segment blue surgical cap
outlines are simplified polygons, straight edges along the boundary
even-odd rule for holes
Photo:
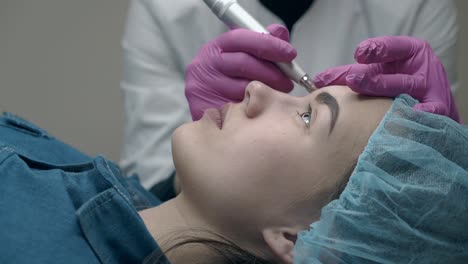
[[[311,224],[310,229],[299,234],[295,247],[295,263],[303,264],[322,263],[468,263],[468,128],[461,125],[448,118],[433,114],[416,111],[411,107],[418,102],[406,94],[395,99],[391,107],[371,137],[364,151],[361,155],[346,187],[338,199],[331,202],[322,209],[320,220]]]

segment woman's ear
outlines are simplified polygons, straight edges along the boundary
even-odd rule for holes
[[[261,232],[265,241],[274,254],[285,264],[293,264],[294,245],[297,239],[297,235],[300,230],[294,228],[286,227],[268,227]]]

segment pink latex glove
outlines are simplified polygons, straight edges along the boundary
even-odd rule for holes
[[[215,39],[204,45],[186,70],[186,81],[185,94],[188,101],[193,120],[199,120],[207,108],[219,108],[227,102],[238,102],[243,99],[246,86],[251,80],[258,80],[277,90],[284,92],[290,92],[294,86],[291,80],[279,70],[279,68],[271,62],[290,62],[298,55],[295,49],[289,42],[289,31],[283,26],[274,24],[266,28],[272,35],[259,33],[244,29],[237,29],[224,33]]]
[[[330,85],[347,85],[355,92],[366,95],[394,97],[403,93],[409,94],[420,102],[414,106],[415,109],[447,116],[460,123],[459,113],[450,89],[450,85],[442,63],[436,56],[428,43],[420,39],[403,36],[385,36],[368,39],[360,43],[356,49],[354,57],[359,64],[346,65],[329,69],[315,76],[313,82],[318,88]]]

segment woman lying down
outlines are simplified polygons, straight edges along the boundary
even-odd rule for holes
[[[303,97],[295,97],[274,90],[260,82],[252,82],[247,86],[243,102],[228,104],[220,110],[206,110],[201,120],[180,126],[173,134],[173,157],[182,190],[178,196],[164,203],[141,187],[136,177],[125,177],[113,163],[102,157],[91,158],[54,138],[45,131],[18,117],[6,113],[0,120],[0,174],[4,183],[0,186],[0,263],[142,263],[234,263],[465,263],[468,259],[468,233],[464,230],[467,221],[468,179],[467,168],[468,130],[447,117],[413,110],[416,100],[406,94],[393,99],[360,95],[345,86],[328,86]]]

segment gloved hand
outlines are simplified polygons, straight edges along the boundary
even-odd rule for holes
[[[267,29],[272,35],[259,33],[244,29],[236,29],[225,33],[203,46],[186,70],[186,81],[185,94],[188,101],[193,120],[198,120],[203,115],[203,111],[209,108],[219,108],[227,102],[238,102],[243,99],[246,86],[251,80],[258,80],[277,90],[284,92],[290,92],[294,86],[291,80],[278,69],[272,62],[290,62],[298,55],[295,49],[289,42],[289,32],[284,26],[272,24]]]
[[[360,43],[355,52],[355,60],[359,63],[332,68],[318,74],[313,81],[317,88],[330,85],[347,85],[355,92],[366,95],[394,97],[403,93],[408,94],[421,102],[413,107],[420,110],[447,116],[460,123],[458,110],[451,92],[449,82],[442,64],[436,56],[428,43],[416,38],[401,36],[390,37],[386,36],[368,39]]]

